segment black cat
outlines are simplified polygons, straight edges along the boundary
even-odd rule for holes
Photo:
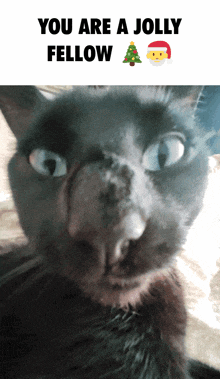
[[[195,117],[195,110],[201,87],[105,87],[99,88],[79,87],[53,101],[48,101],[33,87],[1,87],[0,89],[0,106],[11,128],[18,140],[17,152],[9,163],[9,177],[21,224],[29,242],[27,246],[10,248],[1,255],[1,378],[64,379],[143,379],[220,378],[220,372],[194,361],[187,361],[184,349],[186,314],[181,286],[171,261],[186,238],[187,231],[200,210],[207,180],[208,162],[207,135],[199,126]]]

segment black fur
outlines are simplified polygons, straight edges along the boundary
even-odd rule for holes
[[[84,378],[129,379],[181,379],[218,377],[218,372],[194,361],[187,363],[184,345],[186,318],[182,289],[176,272],[172,266],[173,256],[177,253],[185,239],[190,226],[200,210],[206,185],[208,169],[208,154],[207,141],[209,137],[199,126],[195,117],[196,103],[201,89],[197,87],[110,87],[97,89],[82,87],[52,102],[46,101],[33,87],[0,87],[0,104],[4,114],[18,140],[17,152],[9,163],[9,176],[21,224],[29,240],[28,246],[10,248],[1,255],[1,315],[2,353],[0,377],[7,379],[43,378],[78,379]],[[37,149],[45,149],[57,154],[67,161],[67,174],[53,177],[55,161],[49,158],[50,176],[37,172],[33,152]],[[171,164],[165,165],[170,156],[169,145],[178,141],[184,146],[184,155]],[[159,142],[162,153],[157,158],[156,147]]]

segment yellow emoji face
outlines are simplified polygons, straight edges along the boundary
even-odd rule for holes
[[[155,62],[155,63],[160,62],[164,59],[168,57],[168,54],[164,51],[160,50],[162,51],[151,50],[153,51],[151,51],[147,54],[147,58],[150,59]]]

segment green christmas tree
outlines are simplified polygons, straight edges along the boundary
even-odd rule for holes
[[[134,66],[136,62],[137,63],[142,63],[142,61],[141,61],[137,51],[136,46],[135,47],[133,40],[131,43],[130,41],[130,46],[129,46],[125,57],[123,63],[130,63],[130,66]]]

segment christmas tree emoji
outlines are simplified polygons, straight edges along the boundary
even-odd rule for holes
[[[125,57],[123,63],[130,63],[130,66],[134,66],[136,62],[137,63],[142,63],[142,61],[141,61],[137,51],[136,46],[135,47],[133,40],[131,43],[130,41],[130,46],[129,46]]]

